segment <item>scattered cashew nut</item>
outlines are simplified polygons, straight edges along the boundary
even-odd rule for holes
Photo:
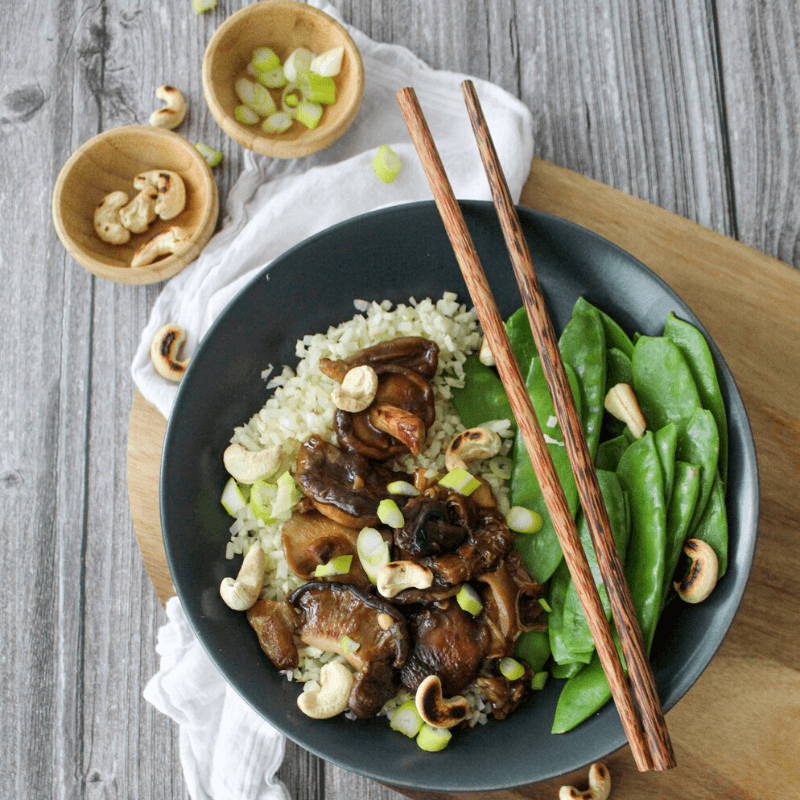
[[[156,217],[155,207],[158,197],[157,188],[149,185],[144,187],[140,186],[134,187],[141,190],[119,213],[120,219],[125,228],[134,233],[140,233],[145,232]]]
[[[149,122],[152,126],[173,129],[180,125],[185,118],[187,107],[182,93],[174,87],[169,85],[162,85],[156,89],[155,93],[157,97],[166,103],[165,107],[155,111],[150,115]]]
[[[150,354],[154,367],[160,376],[172,381],[180,381],[187,367],[189,360],[178,361],[178,355],[186,340],[186,333],[184,329],[174,323],[168,323],[158,330],[151,341]]]
[[[559,800],[607,800],[610,794],[611,786],[611,778],[610,773],[606,766],[601,762],[595,762],[590,766],[588,778],[589,785],[589,789],[585,791],[580,791],[571,786],[561,786],[559,793]]]
[[[331,398],[337,408],[344,411],[354,413],[366,410],[375,398],[378,386],[378,375],[370,365],[362,365],[350,369],[345,375],[342,383],[332,389]]]
[[[472,460],[488,458],[499,454],[502,444],[502,440],[496,432],[483,428],[477,427],[463,431],[455,437],[450,443],[445,454],[445,466],[449,471],[458,468],[467,469],[466,462]]]
[[[479,362],[487,366],[496,366],[496,361],[488,343],[488,339],[484,335],[479,352]]]
[[[631,386],[625,383],[619,383],[612,387],[606,395],[604,403],[605,409],[616,418],[627,424],[632,435],[637,439],[644,435],[646,428],[646,422],[640,408],[635,394]]]
[[[433,727],[442,728],[450,728],[460,723],[466,718],[469,708],[467,700],[462,696],[458,695],[448,699],[444,699],[441,681],[437,675],[429,675],[419,684],[415,696],[415,704],[418,712],[424,721]]]
[[[120,218],[120,210],[128,203],[129,195],[122,191],[114,191],[107,195],[96,208],[94,214],[94,227],[99,238],[112,244],[121,245],[129,241],[130,233],[123,224]]]
[[[308,716],[315,719],[327,719],[342,713],[347,708],[351,691],[355,680],[352,671],[340,661],[333,661],[324,665],[320,672],[320,691],[305,691],[298,696],[297,703],[301,711]]]
[[[172,219],[183,211],[186,203],[186,194],[184,181],[177,173],[167,170],[151,170],[138,174],[133,181],[135,188],[144,191],[155,192],[154,214],[164,220]]]
[[[390,598],[407,588],[425,589],[431,586],[433,582],[433,573],[429,568],[411,561],[394,561],[382,566],[377,570],[376,577],[377,590],[382,597]]]
[[[220,586],[220,595],[227,606],[234,610],[245,611],[252,607],[258,599],[262,589],[266,564],[265,554],[261,546],[256,542],[249,549],[243,561],[236,579],[229,577],[224,578]]]
[[[171,226],[156,235],[142,245],[133,256],[130,267],[137,267],[149,265],[161,256],[171,255],[182,249],[189,242],[189,237],[185,230],[177,226]]]
[[[264,480],[275,472],[280,465],[282,454],[281,447],[276,445],[262,450],[254,451],[249,450],[235,442],[227,447],[223,455],[223,462],[226,469],[231,476],[241,483],[252,484],[259,480]]]
[[[713,590],[717,582],[719,567],[717,555],[711,546],[702,540],[694,539],[688,539],[684,545],[683,552],[691,559],[691,564],[687,574],[680,582],[674,582],[673,586],[681,599],[688,603],[695,604],[701,602],[707,598]]]

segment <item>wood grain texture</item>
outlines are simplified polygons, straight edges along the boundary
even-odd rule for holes
[[[200,67],[205,46],[222,18],[247,4],[247,0],[221,0],[213,13],[195,16],[188,0],[29,0],[0,15],[3,82],[0,91],[0,160],[8,177],[0,193],[4,233],[0,240],[0,415],[3,446],[0,450],[0,566],[6,579],[0,585],[0,717],[6,737],[0,756],[0,795],[21,798],[185,798],[176,729],[140,698],[143,686],[156,669],[155,632],[165,619],[140,558],[130,521],[125,474],[127,428],[133,392],[128,365],[160,286],[120,287],[92,277],[67,257],[51,225],[49,201],[58,171],[77,147],[111,126],[147,122],[159,84],[173,83],[188,96],[189,114],[178,133],[223,151],[225,162],[215,172],[222,208],[243,163],[243,150],[220,131],[202,99]],[[749,0],[691,0],[675,4],[617,0],[333,0],[345,19],[378,41],[403,44],[434,67],[459,70],[494,81],[522,99],[534,115],[537,156],[616,187],[799,266],[797,197],[800,10],[796,4]],[[727,668],[733,700],[744,686],[783,687],[793,697],[800,642],[785,632],[800,616],[797,497],[786,485],[800,467],[797,449],[797,291],[782,278],[786,268],[753,254],[731,280],[732,255],[713,238],[703,238],[704,260],[671,281],[715,336],[735,374],[754,378],[742,387],[757,439],[762,481],[762,530],[750,588],[724,647],[685,702],[669,714],[693,712],[690,699]],[[699,759],[696,769],[665,777],[662,796],[710,796],[709,786],[727,786],[728,796],[759,796],[758,787],[725,784],[731,762],[751,763],[763,754],[749,710],[735,704],[731,715],[722,704],[686,734]],[[665,275],[690,246],[658,230],[659,213],[643,206],[643,232],[608,212],[609,197],[584,192],[567,176],[540,169],[528,189],[563,217],[580,210],[639,255],[655,254],[648,263]],[[290,746],[282,773],[294,798],[384,800],[397,794],[344,773]],[[759,292],[763,290],[794,338],[776,364],[773,330],[760,325]],[[791,706],[766,705],[777,721],[776,728],[796,737]],[[731,328],[713,314],[717,304],[730,307],[739,325]],[[649,785],[625,777],[632,796],[649,796]],[[754,662],[753,641],[763,642],[765,667]],[[736,745],[726,745],[733,724],[740,730]],[[780,767],[769,772],[775,782],[785,780]],[[559,191],[547,197],[552,179]]]

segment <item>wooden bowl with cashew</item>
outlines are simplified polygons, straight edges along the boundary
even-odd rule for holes
[[[71,256],[90,272],[118,283],[143,284],[167,280],[196,259],[215,229],[219,212],[217,187],[207,162],[192,144],[176,133],[159,127],[133,125],[116,128],[100,134],[82,145],[63,166],[55,185],[52,203],[53,220],[60,239]],[[138,199],[153,208],[141,220],[120,225],[120,212],[137,211]],[[179,198],[181,184],[185,198]]]
[[[323,11],[295,0],[266,0],[245,7],[227,19],[217,30],[208,44],[203,61],[202,77],[204,92],[209,108],[222,129],[239,144],[260,154],[276,158],[295,158],[318,152],[339,139],[348,129],[360,110],[364,89],[364,68],[358,48],[342,25]],[[279,133],[264,133],[261,121],[248,125],[236,119],[235,112],[242,102],[235,89],[237,79],[244,77],[256,48],[272,48],[284,66],[288,56],[300,47],[319,55],[336,48],[343,48],[340,70],[333,78],[335,85],[335,102],[325,106],[316,128],[310,128],[295,120],[286,131]],[[270,90],[277,107],[281,108],[282,87]]]

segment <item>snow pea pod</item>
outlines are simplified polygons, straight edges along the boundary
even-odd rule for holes
[[[700,470],[697,466],[678,460],[675,464],[675,475],[673,492],[667,508],[667,519],[664,585],[662,593],[662,606],[669,592],[673,576],[679,560],[699,494]]]
[[[452,393],[452,402],[464,426],[469,429],[490,420],[509,419],[515,424],[514,416],[503,385],[495,370],[481,363],[477,354],[468,356],[464,364],[465,383],[463,388],[453,388]]]
[[[518,638],[515,647],[515,656],[528,664],[534,673],[541,671],[549,659],[551,652],[548,631],[532,630],[522,632]]]
[[[662,468],[664,476],[664,493],[665,503],[668,507],[673,485],[675,466],[675,457],[677,442],[677,427],[673,422],[656,431],[655,436],[655,440],[661,460]]]
[[[717,556],[719,568],[718,578],[722,577],[727,568],[728,552],[728,529],[725,502],[725,488],[721,477],[717,474],[714,481],[709,499],[698,525],[692,533],[692,537],[706,542],[713,548]]]
[[[562,560],[556,569],[550,580],[550,588],[548,601],[551,607],[551,611],[548,616],[548,632],[551,652],[556,664],[567,664],[575,662],[589,663],[591,657],[591,651],[583,653],[576,653],[570,650],[564,638],[563,616],[565,599],[571,582],[570,572],[566,561]]]
[[[523,306],[511,315],[506,322],[506,331],[511,348],[517,361],[522,375],[527,376],[533,360],[538,354],[525,307]]]
[[[585,437],[591,459],[595,457],[599,441],[604,412],[604,403],[607,369],[605,333],[598,310],[587,303],[581,306],[576,303],[571,318],[559,339],[559,349],[563,359],[576,373],[581,390],[582,408],[581,419]]]
[[[678,441],[675,458],[697,465],[700,469],[700,483],[698,500],[689,529],[690,537],[698,525],[710,495],[717,471],[719,439],[713,416],[711,412],[701,408],[696,410]]]
[[[632,386],[633,376],[631,360],[623,351],[615,347],[609,347],[607,351],[607,370],[606,391],[618,383],[626,383]]]
[[[511,506],[519,505],[541,514],[543,527],[535,533],[516,536],[515,548],[521,555],[527,569],[538,583],[543,584],[553,573],[563,557],[556,533],[544,500],[543,494],[520,433],[518,432],[514,444],[512,473],[509,486]],[[543,431],[554,466],[572,514],[576,513],[578,505],[578,493],[562,436],[557,424],[548,425],[555,417],[554,407],[539,357],[533,359],[526,383],[536,416]],[[581,411],[579,385],[573,370],[565,363],[565,369],[579,415]]]
[[[603,499],[607,510],[612,534],[622,563],[624,563],[630,531],[630,519],[626,496],[615,473],[601,470],[597,470],[597,477]],[[571,652],[582,653],[594,651],[595,645],[574,582],[570,580],[564,603],[562,627],[564,642]],[[583,548],[602,603],[606,618],[610,619],[611,609],[605,586],[599,567],[586,518],[582,513],[578,521],[578,530]]]
[[[720,442],[719,455],[719,468],[723,484],[727,478],[727,455],[728,443],[727,416],[713,357],[703,334],[691,324],[677,318],[674,314],[670,312],[665,323],[664,336],[673,341],[682,353],[692,373],[700,398],[702,406],[713,414],[718,429]]]
[[[616,471],[620,459],[625,450],[629,447],[631,443],[629,438],[624,435],[620,435],[600,443],[595,463],[598,470]]]
[[[641,336],[635,345],[632,359],[633,387],[640,407],[650,429],[657,430],[674,421],[679,427],[679,438],[681,427],[701,405],[700,398],[689,367],[677,346],[670,340],[663,337]]]
[[[564,664],[553,664],[550,671],[553,678],[560,679],[567,679],[571,678],[585,668],[589,666],[580,661],[575,661]]]
[[[616,348],[624,353],[629,359],[632,357],[634,346],[630,338],[613,318],[600,309],[595,307],[584,298],[580,297],[575,304],[575,308],[582,310],[587,308],[591,308],[597,310],[603,325],[608,348]]]
[[[621,484],[629,493],[631,501],[631,532],[626,561],[625,574],[646,647],[649,653],[660,609],[663,576],[666,517],[663,499],[663,479],[659,457],[652,432],[648,431],[623,454],[617,473]],[[561,733],[570,730],[602,707],[611,697],[611,691],[596,651],[587,666],[567,681],[559,697],[553,723],[552,733]]]

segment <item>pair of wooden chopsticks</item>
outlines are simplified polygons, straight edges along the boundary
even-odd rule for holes
[[[533,465],[565,557],[588,620],[589,627],[639,770],[674,768],[676,763],[659,698],[621,563],[611,532],[607,513],[562,362],[555,334],[533,266],[529,250],[472,82],[467,80],[461,83],[471,121],[516,276],[552,397],[609,599],[630,678],[629,685],[569,508],[480,261],[413,88],[399,90],[397,97],[491,350]]]

